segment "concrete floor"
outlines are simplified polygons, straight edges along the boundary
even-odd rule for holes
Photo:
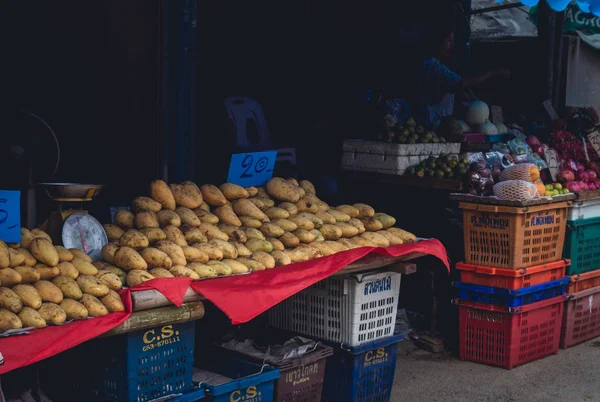
[[[395,380],[391,401],[434,402],[474,401],[479,402],[543,402],[558,401],[563,402],[600,401],[600,338],[561,351],[557,354],[516,368],[510,371],[503,369],[462,361],[455,357],[442,354],[433,354],[419,349],[410,341],[403,341],[399,347]]]

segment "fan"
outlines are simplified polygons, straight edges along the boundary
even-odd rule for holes
[[[2,136],[5,146],[0,149],[0,162],[3,168],[7,168],[9,172],[14,173],[25,171],[29,177],[28,184],[32,185],[39,182],[51,181],[57,171],[60,160],[60,149],[58,139],[49,124],[40,117],[31,112],[24,110],[3,115],[2,127],[4,126]],[[23,188],[23,182],[16,180],[11,188]],[[11,178],[3,177],[0,184],[5,185],[4,180]],[[19,170],[14,170],[18,166]]]
[[[0,131],[3,145],[0,149],[0,171],[7,173],[0,175],[0,188],[4,189],[21,190],[23,225],[29,227],[34,227],[36,222],[35,209],[35,183],[52,180],[58,168],[60,160],[60,148],[56,134],[45,120],[30,111],[24,110],[0,112]]]

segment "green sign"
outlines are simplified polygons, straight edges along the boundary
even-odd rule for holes
[[[597,49],[600,49],[600,18],[597,17],[590,13],[585,13],[581,11],[575,2],[571,2],[565,12],[563,32],[576,32],[585,43]],[[531,21],[537,25],[538,6],[530,8],[529,12]]]

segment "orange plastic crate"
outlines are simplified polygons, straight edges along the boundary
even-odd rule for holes
[[[465,250],[465,263],[490,267],[517,270],[556,261],[562,258],[563,245],[565,240],[566,220],[568,208],[568,202],[559,202],[550,204],[522,207],[515,207],[477,204],[473,203],[460,203],[459,207],[463,209],[463,227]]]
[[[600,286],[600,269],[570,276],[570,283],[567,288],[566,293],[569,294],[580,292],[591,288]]]
[[[570,263],[569,259],[557,261],[533,267],[525,268],[514,270],[476,266],[462,263],[457,263],[456,268],[461,271],[461,282],[504,289],[516,289],[525,288],[542,284],[564,278],[566,269]]]

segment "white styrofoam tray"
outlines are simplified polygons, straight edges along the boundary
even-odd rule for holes
[[[416,165],[430,156],[426,155],[404,156],[390,156],[378,154],[373,154],[349,152],[344,152],[342,155],[341,168],[347,170],[373,172],[388,174],[400,175],[404,174],[405,170],[411,166]]]
[[[341,163],[342,169],[355,171],[374,172],[387,174],[400,175],[404,174],[405,170],[411,166],[416,165],[430,156],[437,156],[442,153],[449,154],[459,154],[461,143],[433,144],[397,144],[373,141],[357,140],[345,140],[343,146],[343,151]]]
[[[375,141],[357,140],[344,140],[343,145],[343,152],[349,152],[369,154],[374,154],[386,156],[410,156],[423,155],[428,156],[432,155],[436,156],[442,153],[449,154],[460,154],[461,143],[440,143],[418,144],[399,144]]]

